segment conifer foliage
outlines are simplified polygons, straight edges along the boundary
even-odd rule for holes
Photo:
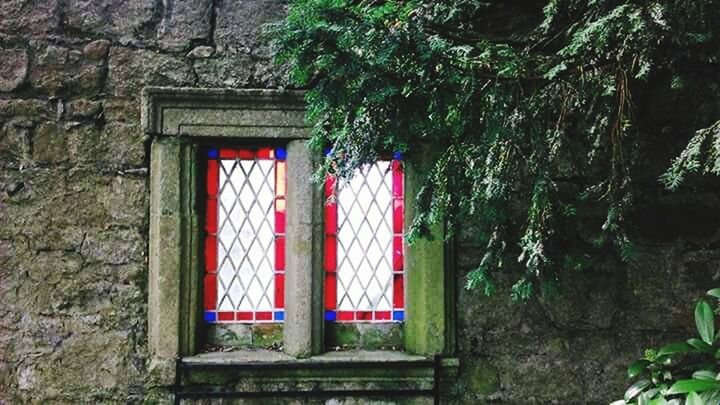
[[[631,186],[641,145],[632,93],[648,85],[658,73],[676,75],[684,64],[717,63],[720,52],[720,1],[658,0],[293,0],[286,20],[273,29],[280,60],[292,66],[292,76],[298,85],[308,88],[309,118],[313,125],[313,143],[316,148],[332,147],[319,176],[330,170],[342,176],[390,151],[402,151],[410,160],[430,154],[432,163],[416,201],[418,210],[409,239],[429,235],[432,224],[445,223],[446,235],[453,235],[466,217],[476,218],[485,256],[468,278],[468,285],[492,293],[499,272],[509,267],[520,269],[512,290],[514,298],[527,299],[539,286],[552,285],[566,268],[582,266],[582,255],[565,249],[560,224],[573,218],[588,202],[605,206],[607,216],[598,233],[597,246],[613,245],[625,260],[632,255],[632,244],[623,227],[632,201]],[[720,174],[720,132],[717,125],[699,131],[661,180],[670,188],[677,188],[688,173],[703,171]]]

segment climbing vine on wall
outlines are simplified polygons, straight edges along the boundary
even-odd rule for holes
[[[605,206],[605,222],[599,227],[595,247],[614,246],[625,261],[632,256],[632,243],[624,225],[633,200],[632,184],[642,143],[633,96],[660,74],[672,76],[671,85],[680,85],[684,79],[682,66],[719,63],[720,1],[562,0],[507,1],[453,0],[296,0],[291,3],[287,19],[273,29],[280,62],[290,63],[296,84],[306,87],[315,148],[333,147],[322,169],[343,175],[389,151],[405,151],[410,159],[431,155],[432,164],[417,198],[418,214],[412,224],[410,239],[429,235],[433,224],[445,223],[447,235],[453,235],[465,217],[476,217],[484,250],[482,260],[468,278],[468,287],[480,287],[489,295],[495,288],[498,272],[508,268],[520,269],[512,290],[513,298],[526,299],[541,286],[552,286],[566,268],[582,266],[582,255],[566,250],[559,224],[575,217],[587,203]],[[717,125],[699,131],[661,179],[669,188],[677,188],[688,173],[702,171],[720,174],[720,132]]]

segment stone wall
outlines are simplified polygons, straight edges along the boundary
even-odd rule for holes
[[[140,128],[140,90],[149,85],[250,88],[278,88],[288,84],[283,69],[271,65],[269,46],[261,34],[263,24],[277,20],[285,13],[284,1],[272,0],[4,0],[0,5],[0,311],[0,403],[142,402],[155,390],[147,381],[148,141]],[[524,306],[509,304],[505,290],[488,299],[478,291],[464,291],[462,277],[458,278],[458,352],[461,359],[461,376],[450,389],[457,402],[542,403],[605,403],[622,395],[625,365],[647,347],[690,333],[692,301],[716,282],[720,255],[720,193],[697,192],[692,198],[660,192],[654,179],[688,134],[685,129],[658,122],[658,153],[649,157],[636,215],[638,259],[632,266],[620,265],[609,251],[595,258],[585,272],[569,273],[563,286],[566,293],[551,299],[537,299]],[[686,127],[720,115],[717,104],[691,110],[670,95],[647,95],[647,100],[669,100],[670,108],[659,102],[647,103],[648,112],[660,116],[688,114],[698,118]],[[458,246],[458,260],[461,276],[478,262],[480,251],[468,226]],[[591,241],[593,232],[582,227],[572,231],[581,243]],[[707,88],[700,95],[711,100],[717,89]],[[697,190],[720,189],[713,181]]]

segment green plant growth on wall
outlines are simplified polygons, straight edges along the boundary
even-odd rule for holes
[[[583,267],[585,252],[613,245],[623,260],[631,259],[634,247],[627,233],[627,215],[633,204],[633,184],[640,159],[657,129],[647,124],[651,119],[638,116],[638,101],[650,86],[666,88],[668,92],[681,92],[693,83],[695,68],[713,65],[720,55],[720,0],[687,1],[587,0],[484,1],[476,0],[294,0],[285,21],[275,27],[274,36],[280,61],[289,63],[295,83],[308,89],[307,98],[315,148],[333,147],[322,169],[343,175],[389,151],[404,151],[411,160],[421,144],[430,145],[436,156],[417,199],[418,214],[413,221],[410,239],[429,235],[432,224],[445,223],[448,237],[470,215],[480,223],[476,237],[485,246],[482,258],[466,282],[491,294],[502,269],[519,270],[512,291],[513,298],[526,299],[541,286],[553,286],[565,270]],[[696,125],[702,129],[661,179],[669,189],[676,189],[688,173],[704,171],[720,175],[720,132],[710,116]],[[582,210],[601,205],[605,210],[605,221],[597,226],[595,241],[578,252],[568,249],[568,233],[560,231],[562,224],[576,220]]]
[[[658,349],[647,349],[643,357],[630,365],[627,372],[630,379],[637,379],[626,391],[623,399],[614,402],[610,405],[665,405],[707,405],[720,403],[720,334],[716,330],[715,314],[720,310],[720,287],[707,292],[708,296],[717,300],[715,311],[705,299],[699,300],[695,307],[695,321],[698,335],[681,342],[668,344]]]

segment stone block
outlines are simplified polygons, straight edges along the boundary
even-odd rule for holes
[[[23,121],[11,121],[4,125],[0,130],[0,161],[0,165],[16,167],[29,161],[30,157],[30,150],[31,130],[28,126],[28,123]]]
[[[31,37],[46,37],[55,32],[59,27],[60,21],[59,4],[59,0],[3,0],[0,4],[0,32],[16,35],[21,34]]]
[[[122,1],[112,0],[70,0],[65,2],[63,8],[64,22],[66,29],[77,30],[84,33],[101,34],[125,41],[130,41],[135,39],[154,38],[156,26],[158,22],[159,2],[152,0],[126,0]]]
[[[138,129],[137,125],[131,125],[118,122],[113,122],[98,130],[94,125],[83,125],[66,130],[69,154],[72,161],[85,164],[93,163],[115,168],[126,167],[134,167],[143,165],[145,157],[145,135]]]
[[[103,65],[85,58],[65,47],[52,45],[36,44],[35,54],[33,58],[33,67],[29,75],[30,85],[38,92],[52,96],[95,95],[99,92],[103,84],[105,73]]]
[[[281,21],[287,13],[287,1],[283,0],[221,0],[215,2],[216,24],[214,39],[216,45],[223,50],[233,48],[247,54],[260,55],[265,56],[269,55],[267,38],[261,38],[267,24]]]
[[[83,243],[80,252],[83,256],[86,262],[96,262],[115,265],[120,264],[125,264],[133,261],[138,262],[143,260],[145,248],[145,239],[137,230],[131,230],[121,229],[119,230],[89,230]]]
[[[207,46],[199,46],[192,49],[186,56],[192,59],[203,59],[208,58],[214,55],[215,51],[213,47]]]
[[[0,92],[10,92],[15,90],[23,84],[27,76],[29,59],[26,50],[22,49],[4,49],[0,48],[0,60],[2,60],[2,64],[0,64]]]
[[[63,128],[58,128],[56,124],[49,122],[45,122],[36,128],[33,135],[33,160],[39,163],[59,163],[67,160],[67,147]]]
[[[136,99],[116,98],[105,98],[102,103],[103,115],[106,122],[125,123],[135,125],[140,121],[140,106]]]
[[[227,52],[210,59],[201,59],[195,60],[193,65],[198,78],[198,85],[205,87],[226,87],[235,88],[248,87],[253,80],[253,68],[254,62],[248,54],[232,53]]]
[[[118,225],[144,228],[147,222],[147,218],[148,190],[145,178],[140,178],[120,176],[114,176],[97,186],[96,193],[98,204],[104,208],[111,222]]]
[[[9,118],[36,123],[43,120],[47,120],[51,118],[53,113],[51,107],[51,103],[45,100],[33,99],[0,99],[0,122],[2,117]]]
[[[110,41],[102,39],[87,43],[83,49],[83,54],[87,59],[92,60],[100,61],[106,58],[109,50],[110,45]]]
[[[198,84],[207,87],[227,87],[234,88],[249,87],[266,88],[289,87],[290,83],[289,76],[286,69],[278,68],[270,58],[257,58],[247,53],[231,50],[215,53],[214,58],[196,59],[193,66],[198,77]]]
[[[102,110],[102,105],[100,102],[82,98],[68,102],[65,107],[66,111],[65,112],[66,117],[72,120],[82,120],[95,118]]]
[[[193,83],[194,77],[191,66],[184,59],[148,50],[139,50],[121,47],[112,47],[109,54],[108,69],[108,87],[112,95],[123,97],[135,97],[139,99],[143,87],[152,85],[163,86],[186,86]]]
[[[211,30],[212,0],[176,0],[172,1],[164,0],[164,14],[158,29],[158,41],[161,48],[170,51],[183,51],[188,49],[194,42],[207,43],[212,35]]]

